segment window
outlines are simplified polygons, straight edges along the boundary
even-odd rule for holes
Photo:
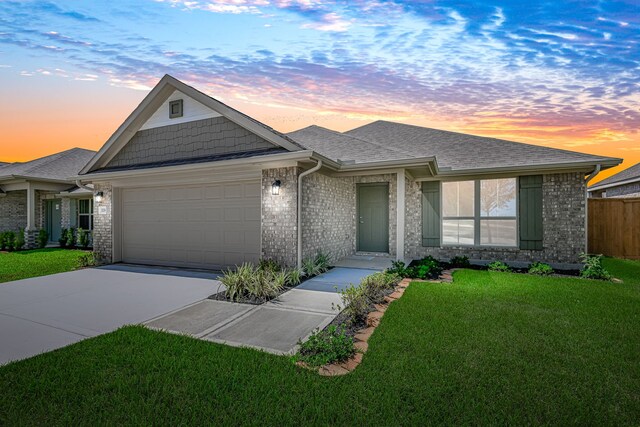
[[[81,228],[85,230],[93,230],[93,199],[83,199],[78,201],[78,228]]]
[[[443,182],[442,187],[442,244],[447,245],[513,246],[517,245],[516,188],[516,178],[501,179],[451,182]]]
[[[170,101],[169,104],[169,118],[175,118],[182,117],[183,115],[183,101],[184,100],[180,99],[178,100]]]

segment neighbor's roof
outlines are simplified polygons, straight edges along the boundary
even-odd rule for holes
[[[607,186],[612,186],[612,184],[620,183],[625,181],[634,180],[640,180],[640,163],[637,164],[626,169],[603,180],[595,184],[588,189],[592,190]]]
[[[440,170],[452,170],[456,171],[497,168],[575,163],[605,163],[605,168],[620,163],[620,159],[598,156],[487,137],[478,136],[386,121],[377,121],[340,134],[371,144],[362,149],[368,151],[360,155],[356,162],[391,160],[398,158],[410,158],[435,157]],[[312,146],[322,147],[329,153],[329,148],[323,147],[331,142],[321,142],[323,134],[319,132],[310,132],[306,128],[288,135],[315,150]],[[344,151],[336,144],[329,157],[336,159],[346,160],[350,157],[358,157],[345,147]]]
[[[27,162],[19,162],[7,164],[0,166],[0,180],[12,179],[17,178],[50,180],[61,181],[68,181],[70,177],[75,176],[96,153],[90,150],[79,148],[73,148],[68,150]]]

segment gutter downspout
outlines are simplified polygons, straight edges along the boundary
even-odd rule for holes
[[[601,170],[601,164],[597,164],[593,172],[586,177],[585,182],[585,253],[587,253],[589,248],[588,247],[588,206],[589,200],[588,202],[589,197],[588,186],[589,182],[598,175]]]
[[[94,188],[88,186],[84,184],[82,184],[80,179],[77,179],[75,182],[76,186],[77,186],[82,189],[89,191],[94,192]]]
[[[306,176],[311,174],[317,171],[321,168],[323,164],[322,160],[318,160],[317,165],[310,169],[306,171],[301,173],[298,177],[297,209],[297,268],[301,270],[302,264],[302,197],[302,179]]]

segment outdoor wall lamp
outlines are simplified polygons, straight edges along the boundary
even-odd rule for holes
[[[99,203],[102,202],[103,198],[103,193],[104,192],[100,191],[95,194],[95,202]]]
[[[279,195],[281,185],[281,181],[277,179],[273,181],[272,186],[272,195]]]

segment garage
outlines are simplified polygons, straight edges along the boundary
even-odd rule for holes
[[[217,183],[122,189],[121,222],[122,261],[129,263],[211,269],[219,269],[247,262],[255,262],[259,260],[261,232],[260,224],[261,216],[260,180]]]

